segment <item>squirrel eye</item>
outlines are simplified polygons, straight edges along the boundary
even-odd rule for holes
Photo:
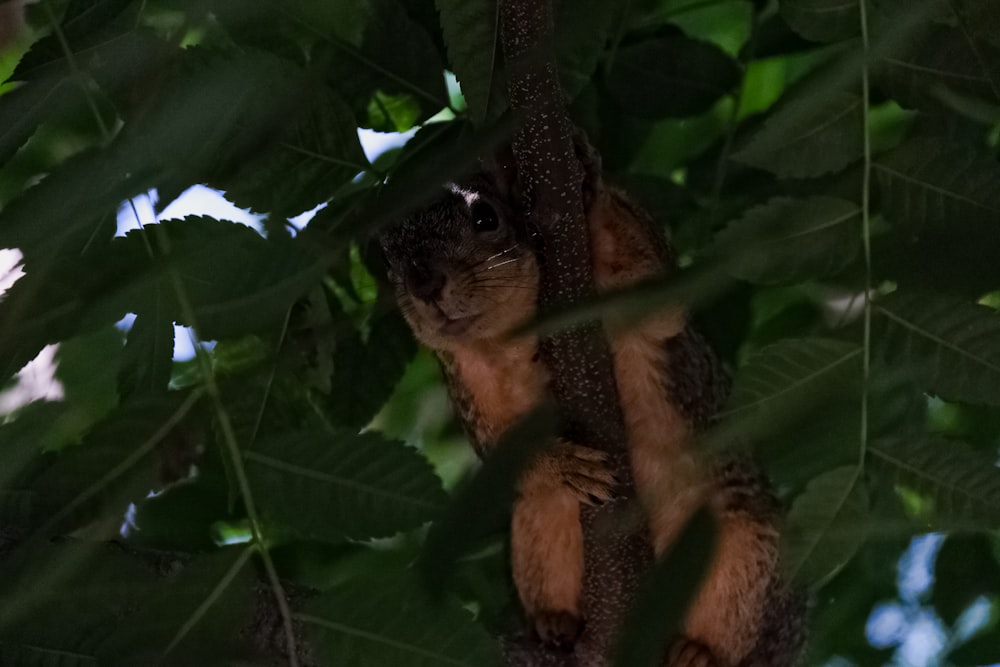
[[[472,205],[471,212],[473,223],[473,229],[477,232],[485,232],[494,231],[499,228],[499,218],[494,208],[488,203],[482,201],[478,201]]]

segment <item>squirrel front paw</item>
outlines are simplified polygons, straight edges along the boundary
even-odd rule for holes
[[[571,649],[583,630],[583,619],[578,615],[565,610],[540,610],[531,615],[531,621],[535,631],[541,640],[547,644],[563,649]]]
[[[592,506],[601,505],[615,498],[615,490],[619,483],[611,467],[608,455],[600,450],[560,440],[556,445],[552,453],[558,462],[558,473],[563,483],[573,491],[581,503]]]
[[[674,642],[669,651],[666,663],[667,667],[722,667],[710,650],[703,645],[688,638],[682,637]]]

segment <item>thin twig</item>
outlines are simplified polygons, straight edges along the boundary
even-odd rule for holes
[[[865,0],[858,0],[863,54],[861,68],[864,160],[863,165],[862,194],[862,230],[865,268],[863,289],[864,298],[863,351],[858,470],[858,476],[864,470],[869,436],[868,414],[869,410],[869,388],[871,353],[871,328],[872,306],[871,299],[872,281],[870,205],[872,160],[872,153],[869,109],[870,99],[868,62],[870,51],[866,5]]]
[[[104,122],[88,87],[82,71],[76,62],[74,54],[70,47],[67,39],[52,10],[48,0],[43,0],[42,3],[67,62],[75,80],[82,90],[88,105],[98,126],[103,139],[107,141],[110,135],[109,129]]]

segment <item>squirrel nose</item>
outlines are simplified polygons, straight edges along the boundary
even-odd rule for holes
[[[413,263],[406,277],[406,283],[407,291],[414,297],[428,303],[437,301],[440,297],[447,280],[446,275],[440,269],[421,263]]]

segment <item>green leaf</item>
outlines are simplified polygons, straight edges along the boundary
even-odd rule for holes
[[[1000,525],[1000,472],[993,459],[976,452],[960,442],[940,439],[931,439],[926,441],[910,442],[886,440],[870,444],[868,451],[871,462],[893,477],[896,482],[929,497],[932,502],[932,516],[918,518],[935,520],[947,527],[961,527],[979,529],[993,529]]]
[[[158,302],[164,318],[196,326],[203,339],[242,335],[281,321],[295,300],[321,279],[323,262],[302,239],[265,239],[245,225],[202,217],[190,217],[183,220],[168,220],[114,239],[109,247],[61,262],[46,272],[29,265],[27,275],[11,288],[0,305],[0,312],[10,323],[0,329],[0,369],[11,374],[36,355],[44,345],[118,321],[128,312],[139,312]],[[182,305],[179,288],[190,309]]]
[[[898,19],[908,16],[912,18],[916,13],[921,19],[935,21],[946,22],[952,19],[953,13],[950,4],[955,0],[876,0],[875,4],[880,10],[893,19]],[[978,0],[971,0],[977,3]]]
[[[989,535],[950,534],[936,557],[934,572],[936,585],[933,590],[932,601],[938,614],[947,625],[953,626],[964,611],[981,596],[994,596],[1000,593],[1000,565]]]
[[[390,536],[398,532],[413,529],[433,518],[444,507],[446,496],[430,465],[420,453],[397,442],[387,441],[374,433],[324,432],[303,431],[259,438],[253,448],[245,452],[247,474],[257,502],[265,519],[276,529],[286,529],[298,537],[336,542],[348,539],[364,539]],[[305,507],[323,508],[315,512],[302,512]]]
[[[793,282],[836,275],[854,259],[860,245],[861,209],[857,204],[845,200],[821,196],[803,200],[778,198],[748,210],[741,219],[729,224],[717,237],[718,250],[729,257],[731,271],[734,276],[756,283]]]
[[[623,624],[623,631],[616,649],[615,665],[622,667],[656,666],[663,664],[663,653],[671,638],[682,631],[685,613],[697,594],[712,561],[717,542],[718,527],[710,511],[703,508],[689,519],[668,553],[663,556],[644,577],[638,588],[637,597]]]
[[[555,34],[555,47],[560,83],[568,100],[573,100],[591,81],[611,32],[616,13],[615,3],[598,0],[580,0],[576,2],[556,3]]]
[[[787,522],[784,562],[788,575],[815,590],[835,575],[854,555],[865,539],[868,529],[867,517],[869,506],[868,494],[855,466],[846,466],[829,471],[812,480],[801,495],[796,498],[788,515]]]
[[[855,664],[870,666],[891,664],[896,645],[877,649],[870,645],[866,636],[867,622],[875,606],[899,595],[896,585],[898,565],[901,555],[910,543],[910,539],[888,538],[869,540],[859,551],[856,557],[826,585],[809,610],[808,658],[802,664],[823,664],[835,656],[849,656]]]
[[[120,0],[85,0],[73,3],[82,13],[68,22],[76,24],[77,35],[73,39],[75,65],[83,72],[78,77],[65,64],[63,50],[54,34],[39,40],[20,62],[12,79],[25,80],[19,87],[0,96],[0,164],[5,164],[41,125],[55,121],[63,127],[73,125],[95,136],[95,141],[107,141],[100,123],[111,125],[117,122],[113,111],[102,93],[116,95],[124,88],[150,76],[150,69],[161,62],[171,47],[150,31],[135,28],[133,20],[123,27],[113,22],[106,26],[100,23],[122,8]],[[59,161],[65,159],[67,150],[74,152],[79,150],[65,134],[60,133]],[[88,75],[98,80],[102,88],[98,91],[89,80]]]
[[[0,489],[25,491],[34,496],[34,491],[28,490],[32,479],[51,462],[51,456],[40,455],[40,453],[58,449],[79,441],[81,432],[90,424],[79,424],[73,417],[67,418],[67,406],[61,402],[45,401],[34,401],[20,409],[0,427]],[[9,520],[0,524],[12,528],[26,528],[37,522],[16,523]],[[35,504],[37,498],[30,501]]]
[[[252,568],[247,566],[254,549],[241,546],[197,557],[142,591],[142,606],[119,624],[97,654],[102,663],[119,665],[160,664],[169,665],[222,664],[237,642],[240,633],[253,614],[253,595],[255,580]]]
[[[973,39],[981,41],[996,47],[1000,47],[1000,8],[990,0],[945,0],[959,17],[963,30],[967,30]],[[994,66],[998,65],[994,61]]]
[[[294,359],[294,373],[305,389],[328,395],[331,391],[334,368],[334,355],[339,348],[348,342],[345,338],[351,338],[356,350],[363,350],[360,333],[355,331],[347,314],[343,310],[336,297],[324,286],[319,285],[296,303],[289,316],[286,334],[282,343],[285,353]],[[347,275],[351,262],[351,258],[345,257],[336,265]],[[346,275],[337,284],[350,284],[350,277]],[[354,362],[352,357],[347,363]]]
[[[129,557],[119,546],[93,542],[71,542],[55,545],[44,543],[14,565],[7,559],[0,582],[0,589],[6,603],[0,611],[0,654],[4,659],[4,665],[76,665],[92,667],[105,663],[96,659],[101,646],[142,599],[142,593],[156,580],[152,569]]]
[[[421,115],[420,105],[410,95],[391,95],[378,90],[369,101],[367,109],[368,125],[376,130],[391,132],[404,132],[412,128],[419,122]]]
[[[78,435],[103,418],[120,403],[117,388],[116,378],[121,364],[123,351],[121,334],[115,327],[107,326],[92,333],[63,341],[56,351],[54,360],[57,365],[54,379],[61,384],[63,413],[49,422],[52,429],[51,438],[44,439],[51,446],[56,446],[63,437],[75,441],[74,435]]]
[[[228,506],[229,484],[222,468],[220,452],[216,447],[209,446],[197,461],[197,474],[191,479],[172,484],[154,496],[148,497],[137,503],[126,533],[129,544],[144,548],[202,552],[214,550],[219,534],[212,527],[219,522],[234,519],[234,514]],[[191,433],[184,433],[183,437],[199,442]]]
[[[334,353],[333,389],[326,401],[331,419],[338,425],[360,428],[368,424],[387,400],[416,351],[416,346],[410,329],[396,309],[380,316],[373,324],[366,341],[362,342],[359,331],[355,336],[339,342]]]
[[[498,0],[435,0],[448,53],[449,65],[459,81],[472,121],[475,125],[482,125],[499,114],[506,106],[506,101],[495,96],[503,88],[496,82],[499,64]]]
[[[87,293],[99,290],[101,286],[110,284],[117,267],[112,267],[110,262],[99,263],[91,254],[81,258],[73,258],[53,266],[29,266],[25,275],[6,292],[0,306],[0,377],[7,378],[33,359],[48,344],[69,338],[82,330],[80,317]],[[122,312],[118,317],[110,317],[98,324],[111,324],[126,313]]]
[[[861,385],[862,348],[844,341],[815,338],[783,340],[751,353],[736,374],[733,390],[727,408],[716,417],[718,421],[705,437],[705,447],[712,449],[726,449],[734,446],[751,447],[756,457],[767,466],[779,482],[799,486],[820,473],[856,459],[857,403]]]
[[[34,133],[40,124],[52,116],[71,117],[84,111],[85,98],[80,87],[68,77],[50,76],[43,80],[34,81],[4,93],[0,98],[0,164],[6,164]]]
[[[771,172],[781,178],[812,178],[839,171],[863,155],[862,137],[863,111],[861,99],[857,96],[843,91],[833,92],[802,96],[780,103],[763,125],[733,156],[734,160]]]
[[[995,160],[979,155],[966,145],[935,139],[920,139],[909,141],[891,153],[878,159],[873,166],[880,186],[884,213],[893,224],[911,232],[919,232],[927,228],[937,228],[951,232],[958,225],[989,225],[991,230],[1000,229],[1000,191],[994,186],[1000,179],[1000,165]]]
[[[319,280],[323,270],[319,260],[303,242],[292,239],[265,239],[245,225],[204,217],[189,217],[182,220],[167,220],[130,233],[112,244],[122,266],[148,253],[147,243],[152,246],[154,254],[152,271],[146,270],[96,310],[90,317],[105,317],[108,310],[137,312],[143,304],[150,303],[154,294],[169,293],[169,311],[176,320],[198,328],[199,334],[207,339],[241,335],[281,321],[294,301]],[[192,310],[193,322],[178,300],[177,289],[182,291]],[[166,264],[159,264],[160,257],[166,258]]]
[[[857,391],[862,349],[855,344],[836,340],[812,338],[780,341],[751,355],[737,373],[732,394],[726,410],[721,414],[721,418],[756,415],[763,421],[788,418],[789,406],[802,401],[808,404],[830,393],[853,392]]]
[[[166,665],[229,664],[220,660],[238,639],[252,609],[253,571],[245,565],[251,552],[244,547],[189,559],[166,553],[129,551],[116,544],[83,542],[37,547],[0,581],[6,599],[19,605],[0,614],[0,654],[5,657],[4,665],[121,665],[156,664]]]
[[[452,603],[433,604],[409,573],[389,573],[384,576],[354,580],[325,593],[308,604],[304,612],[295,615],[296,619],[306,625],[327,662],[362,667],[381,667],[389,665],[405,665],[409,667],[488,667],[502,664],[496,642],[466,610]]]
[[[149,460],[155,447],[165,439],[184,418],[198,398],[198,394],[183,396],[175,393],[161,398],[134,401],[122,406],[90,431],[79,445],[65,450],[56,457],[52,465],[33,481],[31,486],[44,504],[44,523],[36,529],[45,534],[57,527],[78,526],[109,511],[123,512],[128,502],[139,500],[157,485],[154,467]]]
[[[800,35],[810,40],[823,42],[839,40],[854,36],[859,32],[861,26],[858,3],[854,0],[779,0],[779,11],[787,23]]]
[[[364,3],[341,0],[330,4],[330,11],[324,11],[319,28],[328,42],[322,50],[321,62],[326,64],[325,76],[331,87],[339,93],[355,112],[360,125],[382,131],[397,131],[396,125],[372,126],[373,117],[368,114],[369,104],[379,92],[395,97],[405,95],[411,97],[422,109],[417,122],[422,122],[448,105],[448,98],[443,73],[444,67],[434,43],[421,26],[410,18],[396,0],[370,0]]]
[[[0,247],[19,247],[29,264],[35,258],[49,259],[58,252],[75,255],[112,236],[116,209],[126,198],[158,186],[169,190],[206,180],[206,171],[218,178],[244,162],[259,149],[263,138],[283,123],[283,107],[309,84],[295,68],[273,57],[256,54],[227,59],[193,48],[186,49],[148,104],[150,108],[126,124],[109,147],[83,153],[63,163],[0,212]],[[111,57],[128,62],[153,57],[144,51],[136,55],[97,53],[93,57],[103,62]],[[209,123],[204,118],[205,108],[215,110]]]
[[[897,294],[875,303],[875,312],[880,320],[876,333],[877,349],[881,351],[889,363],[903,363],[918,377],[928,391],[948,400],[962,401],[978,405],[1000,405],[1000,316],[995,309],[966,302],[956,298],[927,293],[910,295]]]
[[[256,444],[261,433],[293,431],[301,425],[300,410],[287,410],[288,404],[293,401],[300,406],[305,405],[307,397],[297,384],[283,382],[275,367],[274,377],[269,373],[256,373],[238,374],[220,382],[220,393],[233,438],[242,449],[250,449]],[[227,507],[232,513],[239,498],[237,473],[229,452],[229,436],[217,416],[212,422],[215,447],[215,461],[220,464],[226,481]]]
[[[645,118],[680,117],[694,115],[708,110],[719,98],[732,92],[740,78],[738,65],[719,48],[710,43],[692,39],[678,33],[671,33],[623,46],[616,51],[613,67],[606,79],[607,91],[623,110],[632,115]]]
[[[121,202],[142,189],[136,174],[129,174],[126,166],[105,151],[89,150],[64,161],[43,179],[5,207],[0,213],[0,247],[20,249],[29,265],[35,259],[49,259],[63,253],[75,255],[82,254],[96,238],[105,242],[114,235],[116,211]]]
[[[1000,50],[987,44],[977,44],[970,41],[969,34],[960,28],[948,27],[938,23],[930,23],[920,29],[911,31],[898,47],[873,63],[872,74],[880,88],[904,107],[940,112],[944,106],[941,89],[947,89],[955,93],[987,101],[993,104],[1000,103],[1000,94],[990,68],[984,67],[983,55],[992,58],[1000,57]]]
[[[167,309],[169,295],[164,293],[167,286],[161,285],[151,290],[151,299],[137,316],[128,333],[118,384],[120,397],[125,398],[132,395],[149,396],[166,391],[171,376],[174,342],[174,323]]]
[[[358,138],[357,129],[351,110],[335,93],[319,86],[285,115],[280,129],[270,141],[260,146],[239,166],[234,174],[211,182],[226,191],[226,197],[241,207],[288,217],[313,208],[328,199],[338,187],[369,167]]]
[[[37,512],[38,499],[36,494],[32,491],[4,490],[0,489],[0,522],[4,527],[4,531],[0,533],[0,554],[4,553],[4,539],[15,535],[19,536],[29,531]]]
[[[315,82],[291,62],[263,53],[254,52],[225,56],[202,47],[189,47],[174,59],[163,73],[163,82],[150,94],[151,98],[130,117],[113,147],[117,149],[112,155],[125,170],[141,174],[150,185],[177,191],[197,182],[224,177],[237,171],[248,160],[254,159],[271,140],[282,137],[287,117],[295,115],[296,104],[308,109],[305,96],[315,94]],[[205,109],[214,110],[207,123]]]
[[[243,50],[268,52],[291,61],[301,61],[305,58],[304,46],[313,42],[322,31],[316,28],[324,23],[326,11],[336,3],[313,3],[293,0],[280,6],[248,0],[212,0],[206,3],[195,0],[171,0],[172,5],[181,5],[188,13],[197,15],[204,11],[211,11],[213,20],[224,29],[226,38],[239,45]]]
[[[1000,265],[1000,244],[996,244],[996,227],[990,224],[966,224],[960,233],[950,226],[926,228],[917,235],[909,233],[906,226],[902,225],[892,232],[872,239],[873,284],[889,281],[896,283],[900,289],[911,292],[933,290],[973,300],[1000,289],[1000,275],[995,268]]]
[[[65,56],[63,40],[72,52],[80,52],[98,45],[107,38],[109,25],[131,4],[132,0],[72,0],[68,5],[61,24],[58,29],[59,35],[55,31],[34,43],[29,50],[21,59],[10,80],[23,81],[37,77],[39,69],[63,60]]]

